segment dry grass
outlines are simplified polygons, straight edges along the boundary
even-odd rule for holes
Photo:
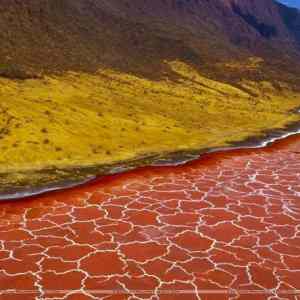
[[[290,122],[297,121],[300,117],[288,112],[299,105],[299,94],[295,94],[282,84],[280,94],[269,82],[240,82],[241,89],[208,79],[183,62],[167,62],[176,74],[178,79],[153,81],[114,71],[110,69],[103,70],[94,75],[82,73],[67,73],[58,77],[48,77],[41,79],[18,81],[0,78],[0,172],[1,176],[0,183],[7,185],[18,184],[18,181],[29,182],[34,170],[41,170],[49,167],[62,168],[107,164],[129,159],[150,153],[171,152],[181,150],[226,146],[235,141],[241,141],[250,136],[257,135],[267,129],[282,127]]]

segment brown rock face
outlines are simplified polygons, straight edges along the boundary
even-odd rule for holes
[[[157,78],[169,72],[163,61],[173,59],[179,59],[193,64],[211,75],[222,77],[214,67],[218,63],[234,59],[241,60],[250,55],[263,56],[266,61],[278,62],[284,60],[283,64],[290,74],[290,69],[300,52],[300,14],[298,10],[288,8],[272,0],[143,0],[44,0],[10,1],[0,0],[0,75],[15,78],[25,78],[39,75],[43,73],[54,73],[69,70],[95,71],[104,66],[138,74]]]

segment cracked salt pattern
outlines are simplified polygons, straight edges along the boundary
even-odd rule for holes
[[[75,299],[167,299],[300,299],[300,269],[300,137],[292,137],[265,149],[245,150],[211,154],[198,161],[179,167],[146,168],[120,175],[115,175],[86,186],[66,191],[51,193],[28,200],[0,204],[0,299]]]

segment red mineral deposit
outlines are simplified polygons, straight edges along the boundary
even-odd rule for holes
[[[300,299],[300,137],[294,136],[263,149],[230,151],[205,155],[199,160],[178,167],[147,167],[119,175],[109,176],[85,186],[13,202],[2,202],[0,206],[0,299],[72,299],[76,300],[95,299]]]

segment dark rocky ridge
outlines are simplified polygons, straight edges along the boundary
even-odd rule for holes
[[[272,78],[276,80],[280,69],[280,78],[295,82],[299,66],[295,63],[300,56],[300,12],[271,0],[117,0],[0,0],[0,75],[13,78],[21,78],[35,77],[45,73],[56,73],[70,70],[92,72],[104,66],[156,79],[170,73],[163,60],[178,59],[189,62],[208,74],[221,80],[234,80],[245,76],[253,79]],[[233,60],[244,61],[246,57],[255,55],[265,58],[265,65],[258,72],[240,71],[230,72],[217,68],[218,64]]]

